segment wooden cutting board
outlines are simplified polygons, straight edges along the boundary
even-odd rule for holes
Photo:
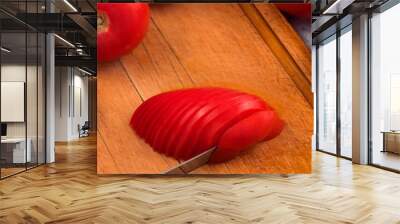
[[[193,172],[197,174],[291,173],[304,173],[311,172],[311,138],[313,126],[311,83],[311,55],[310,51],[280,13],[273,5],[263,4],[254,5],[224,4],[163,4],[151,6],[151,20],[148,32],[142,44],[129,54],[112,63],[98,64],[98,129],[97,162],[98,174],[159,174],[178,164],[176,160],[154,152],[149,145],[139,138],[129,126],[131,115],[142,102],[150,97],[165,91],[190,87],[216,86],[232,88],[258,95],[274,107],[280,116],[287,124],[280,136],[270,141],[259,144],[233,160],[221,164],[205,165]]]

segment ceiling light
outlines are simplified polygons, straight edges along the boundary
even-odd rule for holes
[[[94,75],[93,74],[85,70],[78,67],[78,70],[90,76]]]
[[[0,48],[2,52],[3,51],[7,53],[10,53],[12,51],[6,48],[2,47]]]
[[[66,44],[73,48],[75,48],[75,45],[65,39],[60,36],[56,34],[53,35],[58,38],[58,39],[62,41]]]
[[[83,49],[79,48],[77,48],[76,51],[78,55],[87,55],[84,51]]]
[[[336,15],[344,13],[343,12],[343,10],[353,3],[356,0],[337,0],[331,4],[328,8],[324,10],[323,15],[336,14]]]
[[[78,12],[78,10],[67,0],[63,0],[65,4],[69,6],[74,12]]]

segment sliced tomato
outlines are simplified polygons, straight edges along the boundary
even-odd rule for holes
[[[213,90],[207,90],[203,88],[199,89],[192,89],[186,90],[182,97],[176,98],[174,105],[170,110],[163,114],[158,128],[154,129],[152,136],[153,147],[162,152],[166,154],[166,147],[163,141],[171,135],[170,131],[174,131],[174,127],[176,120],[180,118],[175,116],[179,114],[183,114],[184,110],[195,101],[193,99],[197,98],[205,93],[212,91]]]
[[[138,125],[136,130],[139,135],[147,141],[145,134],[147,130],[149,127],[148,123],[151,121],[159,106],[169,99],[170,99],[172,93],[168,94],[164,94],[161,96],[149,102],[143,112],[142,116],[140,116]]]
[[[234,96],[240,94],[236,92],[224,90],[215,94],[216,95],[211,95],[195,105],[195,106],[189,109],[182,117],[183,125],[180,127],[178,135],[180,136],[175,143],[173,157],[180,159],[186,159],[188,154],[191,154],[192,143],[187,142],[189,137],[192,136],[195,131],[194,126],[195,123],[204,116],[206,116],[210,109],[210,105],[214,105],[220,102],[226,101],[229,97]]]
[[[194,107],[204,100],[207,101],[211,97],[224,92],[224,90],[220,89],[216,89],[214,88],[200,94],[190,102],[184,105],[181,112],[175,115],[175,118],[171,119],[171,125],[165,130],[167,134],[167,138],[165,138],[162,144],[165,149],[166,154],[170,156],[174,156],[176,149],[176,144],[177,140],[181,137],[181,130],[185,125],[190,116],[187,116],[188,112],[192,113]]]
[[[183,147],[187,149],[186,154],[183,155],[183,159],[186,160],[195,156],[207,149],[207,148],[203,149],[199,149],[199,145],[197,143],[199,137],[206,125],[225,111],[220,108],[232,103],[238,97],[244,95],[249,96],[251,100],[258,100],[260,99],[256,96],[244,93],[238,91],[234,91],[235,94],[223,101],[217,101],[209,104],[203,107],[202,110],[207,110],[208,112],[193,124],[193,130],[190,135],[188,135]],[[272,110],[272,108],[264,102],[266,110]]]
[[[265,103],[253,97],[245,96],[238,97],[234,102],[229,104],[223,105],[217,110],[213,113],[210,113],[210,117],[214,118],[205,120],[207,123],[203,127],[199,136],[193,147],[196,147],[195,151],[195,155],[197,155],[212,147],[216,145],[217,141],[226,129],[245,117],[255,112],[262,110],[266,110],[266,106]]]
[[[210,159],[211,163],[221,162],[229,160],[233,158],[243,151],[266,138],[273,130],[276,127],[272,124],[276,118],[276,114],[272,111],[267,111],[265,110],[256,112],[244,118],[236,123],[225,131],[218,141],[217,148]]]
[[[164,152],[164,147],[159,147],[158,143],[157,145],[157,140],[160,133],[164,132],[165,129],[171,120],[170,117],[178,113],[182,110],[182,105],[184,105],[192,101],[192,96],[196,96],[202,92],[200,89],[189,89],[191,90],[186,90],[181,93],[182,94],[175,95],[175,97],[171,97],[171,107],[167,110],[166,110],[159,114],[158,120],[157,124],[150,134],[148,138],[149,138],[149,141],[154,149]]]
[[[142,135],[138,133],[142,132],[139,130],[144,127],[143,126],[142,124],[143,122],[143,117],[149,109],[149,105],[151,105],[155,100],[156,102],[159,98],[166,97],[164,96],[168,93],[164,93],[162,94],[156,95],[148,99],[141,104],[136,110],[133,115],[131,119],[131,125],[132,127],[138,135],[142,137]]]
[[[278,136],[282,131],[285,125],[285,124],[279,117],[275,111],[274,110],[274,115],[271,120],[270,123],[271,127],[272,127],[270,132],[267,134],[263,140],[265,141],[270,140]]]
[[[142,115],[147,108],[148,108],[147,105],[158,98],[163,96],[163,95],[168,93],[165,93],[161,94],[160,94],[153,96],[146,100],[141,104],[139,106],[135,111],[131,118],[130,124],[132,128],[136,129],[138,122],[139,122]]]
[[[158,102],[157,108],[152,116],[151,120],[147,123],[148,128],[144,135],[146,139],[146,142],[153,146],[153,142],[154,132],[158,129],[162,127],[160,124],[164,114],[176,107],[176,101],[181,98],[186,96],[187,95],[186,91],[179,91],[169,94],[168,98],[163,102]]]
[[[234,92],[230,93],[219,98],[215,98],[211,100],[205,105],[199,109],[198,114],[195,115],[196,119],[189,125],[192,130],[187,132],[184,138],[181,138],[182,142],[179,144],[183,145],[179,147],[186,148],[185,153],[182,154],[181,157],[184,161],[195,156],[196,142],[197,139],[204,126],[207,124],[207,121],[217,116],[224,111],[220,111],[221,105],[226,105],[234,102],[237,98],[245,95],[244,93],[238,92]]]
[[[130,125],[135,129],[136,133],[152,146],[154,150],[172,157],[185,160],[193,157],[212,147],[217,146],[217,150],[212,156],[211,162],[220,162],[231,159],[245,149],[258,142],[276,137],[282,131],[284,124],[270,106],[256,96],[229,89],[219,88],[193,88],[168,92],[157,95],[144,102],[135,112],[131,119]]]

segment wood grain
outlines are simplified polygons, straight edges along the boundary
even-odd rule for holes
[[[254,24],[250,21],[238,4],[165,4],[152,6],[150,27],[145,39],[139,47],[116,62],[99,66],[98,71],[99,131],[98,135],[99,139],[98,171],[103,174],[114,173],[156,173],[177,162],[154,152],[135,135],[128,125],[131,114],[142,101],[156,94],[169,90],[191,87],[214,86],[228,87],[256,94],[273,106],[286,124],[284,131],[278,138],[259,144],[244,154],[229,162],[213,165],[205,165],[194,173],[230,174],[249,173],[302,173],[311,171],[311,159],[312,109],[285,70],[270,47],[260,35]],[[286,41],[297,41],[294,37]],[[288,26],[288,22],[281,25]]]
[[[170,223],[178,224],[199,223],[279,223],[283,224],[300,223],[378,223],[392,224],[399,223],[400,217],[400,191],[400,175],[372,167],[353,164],[349,161],[318,152],[313,153],[313,173],[308,175],[243,175],[227,176],[193,175],[184,178],[161,176],[128,176],[124,175],[102,176],[96,174],[96,138],[81,138],[79,141],[56,145],[56,163],[45,165],[7,179],[0,181],[0,224],[27,223],[141,223],[145,224]]]
[[[240,6],[257,29],[264,40],[272,50],[282,66],[304,96],[310,105],[313,105],[313,94],[311,90],[311,65],[305,66],[301,63],[302,59],[310,63],[310,56],[302,58],[297,63],[295,58],[300,59],[294,52],[302,52],[301,44],[296,44],[300,46],[287,47],[295,44],[302,38],[300,38],[291,28],[281,28],[284,27],[288,27],[288,24],[275,6],[263,4],[262,6],[256,6],[252,4],[245,4]],[[292,51],[295,47],[296,51]],[[303,70],[307,70],[305,74]],[[294,32],[286,32],[288,31],[292,31]]]
[[[281,43],[287,50],[288,52],[300,69],[302,73],[311,85],[311,50],[295,30],[288,22],[278,9],[278,8],[271,4],[254,4],[255,7],[274,32]],[[311,22],[307,25],[311,26]]]
[[[166,157],[164,158],[154,151],[138,137],[134,133],[132,129],[128,125],[132,114],[134,110],[142,101],[129,78],[126,74],[121,64],[117,63],[100,65],[99,70],[103,75],[99,75],[98,80],[98,120],[99,130],[98,134],[99,140],[98,154],[99,172],[108,173],[129,173],[134,170],[137,173],[159,173],[171,166],[176,164],[177,162]]]

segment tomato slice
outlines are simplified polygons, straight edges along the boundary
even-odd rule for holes
[[[204,151],[205,150],[199,150],[196,143],[202,131],[207,124],[214,119],[220,114],[220,106],[223,105],[231,104],[232,100],[235,100],[237,96],[246,95],[253,98],[251,100],[260,100],[257,96],[252,95],[235,91],[235,95],[223,101],[215,102],[209,104],[204,106],[201,110],[207,110],[207,113],[196,121],[193,125],[193,130],[190,135],[188,135],[183,147],[187,149],[186,154],[184,154],[182,158],[185,160],[189,159]],[[272,110],[272,108],[264,102],[266,110]]]
[[[187,144],[188,138],[193,135],[193,132],[195,132],[194,125],[197,121],[207,114],[212,107],[210,106],[220,102],[225,101],[231,97],[240,94],[240,93],[225,90],[224,91],[212,96],[211,95],[207,98],[201,102],[197,103],[194,107],[190,108],[181,118],[184,124],[180,129],[178,134],[179,138],[174,145],[175,145],[173,156],[175,158],[182,159],[186,159],[188,154],[190,155],[191,147],[191,143]]]
[[[182,160],[186,160],[194,156],[195,143],[198,136],[201,131],[203,126],[200,124],[205,124],[205,120],[214,114],[214,115],[218,114],[218,108],[225,104],[229,104],[239,97],[246,94],[238,92],[233,92],[218,98],[214,98],[207,104],[201,107],[193,118],[191,123],[187,125],[192,129],[186,132],[185,137],[182,137],[180,144],[183,146],[177,146],[184,148],[185,152],[181,156]]]
[[[169,116],[177,113],[182,110],[182,105],[183,105],[190,102],[193,96],[196,96],[202,92],[200,89],[189,89],[191,90],[186,90],[184,91],[180,94],[176,95],[170,99],[170,105],[169,109],[159,113],[158,120],[154,128],[148,137],[150,142],[152,146],[155,150],[164,152],[162,147],[157,147],[157,138],[160,132],[164,132],[163,131],[170,120]]]
[[[154,115],[157,111],[158,107],[166,101],[171,97],[171,94],[177,94],[175,93],[171,93],[167,94],[164,94],[161,96],[157,98],[152,100],[147,104],[147,108],[144,109],[141,117],[138,117],[139,121],[137,128],[137,132],[143,139],[147,141],[145,134],[147,130],[149,127],[148,123],[150,122]]]
[[[191,116],[187,116],[188,112],[193,112],[193,107],[194,107],[204,100],[206,101],[212,97],[221,93],[226,90],[220,89],[214,89],[216,88],[209,90],[198,95],[190,102],[184,105],[179,113],[175,114],[175,118],[171,119],[171,124],[165,131],[166,133],[165,138],[161,144],[165,149],[166,154],[170,156],[174,156],[177,141],[180,137],[181,130],[186,123],[188,118]]]
[[[150,121],[147,124],[148,127],[146,132],[144,134],[145,139],[146,137],[146,142],[153,146],[153,139],[154,133],[156,129],[160,128],[160,119],[162,119],[164,114],[171,110],[175,106],[176,102],[176,100],[186,95],[187,95],[186,91],[179,91],[169,94],[165,101],[161,102],[157,102],[157,105],[155,105],[157,108],[152,116]]]
[[[229,89],[209,87],[211,88],[197,88],[172,91],[153,96],[137,108],[131,119],[130,124],[137,134],[150,144],[154,150],[180,160],[185,160],[193,157],[216,145],[217,149],[212,156],[210,162],[222,162],[231,159],[250,146],[260,141],[272,139],[281,133],[284,123],[270,106],[256,96]]]
[[[141,133],[141,128],[143,128],[143,117],[146,113],[148,111],[149,107],[153,102],[158,100],[159,98],[163,98],[168,93],[164,93],[162,94],[156,95],[143,102],[136,110],[133,115],[131,119],[131,125],[132,127],[139,136],[142,137]]]
[[[274,131],[276,119],[276,114],[272,111],[267,111],[265,110],[256,112],[244,118],[236,123],[225,131],[218,141],[217,148],[210,158],[210,162],[213,163],[221,162],[229,160],[233,158],[243,151],[266,138],[270,133]]]
[[[136,129],[138,122],[140,122],[143,113],[145,112],[142,112],[148,108],[147,105],[152,102],[158,98],[163,96],[164,95],[168,93],[162,93],[164,94],[160,94],[153,96],[146,100],[140,105],[136,109],[131,118],[130,124],[132,128],[136,130]]]
[[[275,111],[273,111],[274,115],[271,120],[270,123],[271,127],[272,127],[270,132],[267,134],[263,140],[264,141],[270,140],[278,136],[282,131],[285,125],[285,124],[279,117]]]
[[[204,119],[204,123],[201,128],[199,136],[194,144],[194,155],[197,155],[214,146],[216,147],[217,141],[227,128],[228,128],[245,117],[255,112],[263,110],[267,110],[265,103],[258,99],[254,97],[248,96],[242,96],[235,99],[235,101],[228,104],[224,104],[212,113],[209,114],[210,118]]]
[[[174,130],[172,127],[176,121],[176,115],[181,114],[186,104],[187,105],[193,103],[193,99],[199,98],[198,96],[213,90],[206,90],[203,88],[198,88],[196,89],[191,89],[185,90],[185,93],[180,97],[174,98],[175,102],[169,111],[167,111],[161,116],[158,128],[155,128],[151,136],[153,144],[152,147],[159,151],[165,153],[166,148],[164,143],[161,140],[168,137],[170,133],[169,129]]]

